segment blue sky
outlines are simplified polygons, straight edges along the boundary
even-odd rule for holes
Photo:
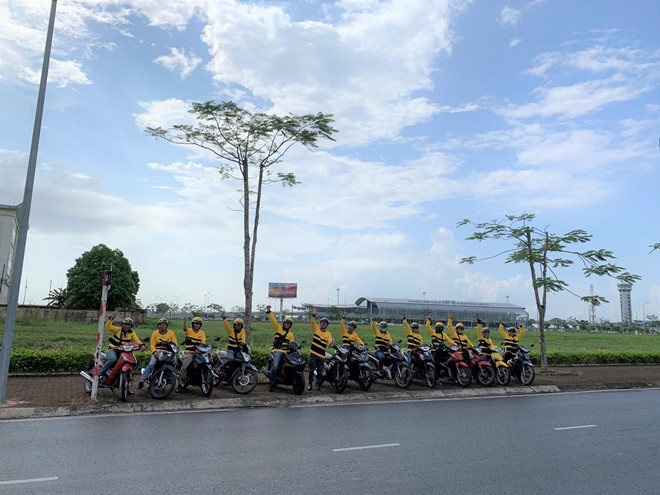
[[[660,241],[658,187],[660,183],[660,61],[660,2],[591,0],[480,1],[410,0],[379,2],[370,0],[265,2],[217,0],[59,0],[27,249],[20,300],[39,304],[50,288],[66,286],[66,273],[79,255],[100,242],[122,250],[141,277],[140,299],[144,305],[157,302],[242,304],[242,216],[236,211],[239,184],[221,180],[214,161],[196,150],[150,139],[143,128],[186,122],[191,101],[232,100],[248,109],[280,114],[335,113],[336,143],[322,143],[318,150],[291,149],[279,171],[294,172],[301,184],[291,189],[269,187],[264,199],[255,277],[255,303],[268,303],[267,282],[298,282],[298,303],[354,302],[360,296],[515,302],[536,314],[526,266],[494,260],[470,266],[457,262],[466,255],[487,256],[507,248],[506,244],[465,242],[471,230],[455,226],[462,218],[484,221],[524,212],[537,214],[538,225],[560,234],[580,227],[595,236],[589,247],[613,249],[618,263],[644,278],[632,289],[633,317],[660,313],[660,253],[649,254],[649,245]],[[50,0],[0,0],[0,103],[4,117],[0,122],[0,204],[18,204],[22,198]],[[612,302],[596,309],[597,318],[621,319],[615,280],[583,278],[578,266],[560,272],[576,293],[587,294],[591,287]],[[569,294],[551,295],[547,316],[588,318],[588,306]]]

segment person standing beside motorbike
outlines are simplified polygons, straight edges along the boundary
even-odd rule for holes
[[[390,334],[387,329],[388,325],[386,321],[380,321],[378,330],[376,327],[376,317],[373,315],[371,323],[371,329],[375,336],[376,357],[378,358],[378,371],[382,376],[384,363],[389,354],[390,346],[393,342]]]
[[[178,342],[176,336],[173,331],[168,329],[168,320],[164,318],[160,318],[157,325],[158,329],[153,332],[150,338],[150,345],[152,356],[150,361],[142,375],[138,385],[138,389],[142,389],[145,382],[151,373],[156,363],[156,353],[159,351],[169,351],[168,347],[163,344],[163,342],[171,342],[176,346],[178,346]]]
[[[187,322],[188,316],[184,314],[183,326],[183,330],[185,338],[185,346],[184,355],[179,376],[179,386],[176,392],[180,392],[184,387],[188,368],[192,362],[194,355],[199,353],[195,346],[199,344],[206,344],[206,339],[205,332],[201,328],[203,323],[202,318],[197,316],[192,319],[192,328],[187,328]]]
[[[105,329],[113,333],[109,340],[108,350],[106,354],[106,361],[99,373],[99,379],[105,379],[105,373],[115,365],[118,359],[120,351],[118,350],[118,346],[132,342],[140,346],[139,350],[143,350],[145,347],[133,330],[133,319],[124,317],[121,328],[112,324],[118,313],[118,309],[115,309],[106,322]]]
[[[455,330],[452,321],[452,314],[449,314],[447,322],[450,333],[455,342],[460,346],[462,350],[469,349],[474,347],[470,340],[464,332],[464,326],[462,322],[459,322],[456,326]]]
[[[365,344],[355,331],[357,327],[357,322],[351,320],[348,325],[348,330],[345,326],[345,319],[348,313],[343,313],[343,315],[340,324],[342,335],[342,345],[347,346],[358,344],[363,345]]]
[[[227,358],[225,364],[230,362],[235,358],[235,354],[241,350],[241,346],[246,343],[246,333],[244,327],[244,322],[242,318],[235,318],[231,327],[227,320],[225,311],[223,310],[221,314],[223,320],[223,324],[229,337],[229,341],[226,354]]]
[[[517,325],[520,331],[518,335],[516,335],[516,325],[507,328],[507,333],[504,332],[504,327],[507,322],[501,322],[499,326],[499,332],[504,339],[505,349],[505,354],[504,358],[507,362],[515,357],[520,341],[520,340],[526,332],[522,324]]]
[[[273,327],[275,332],[273,346],[273,358],[270,372],[269,373],[269,391],[273,392],[275,388],[277,375],[289,343],[295,342],[294,335],[291,329],[293,322],[292,317],[285,317],[280,327],[280,325],[271,311],[271,305],[266,305],[266,312]]]
[[[308,390],[311,390],[315,370],[316,372],[316,389],[319,390],[324,379],[325,371],[324,365],[327,346],[332,344],[334,340],[331,334],[327,329],[329,322],[328,318],[322,317],[319,321],[320,327],[316,322],[317,309],[314,308],[311,315],[311,324],[314,332],[313,339],[310,349],[309,378],[308,385]]]

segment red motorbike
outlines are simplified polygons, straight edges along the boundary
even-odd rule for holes
[[[474,347],[471,349],[464,349],[463,352],[464,358],[467,362],[472,374],[479,384],[483,386],[492,386],[496,378],[496,373],[492,364],[488,361],[482,358],[479,347]]]
[[[448,347],[442,343],[442,345],[433,347],[432,351],[434,356],[438,378],[446,377],[457,382],[461,386],[465,387],[469,386],[472,380],[472,376],[468,366],[459,347],[454,345]]]
[[[120,353],[117,361],[110,373],[103,382],[103,377],[99,377],[98,388],[108,388],[112,390],[119,389],[120,393],[120,400],[125,401],[129,393],[129,388],[133,378],[133,372],[137,364],[137,360],[133,353],[143,346],[131,343],[118,346],[117,349]],[[86,393],[91,393],[95,360],[93,358],[89,363],[87,372],[83,371],[79,372],[85,380],[84,385]],[[105,363],[107,358],[105,353],[101,353],[101,367]]]

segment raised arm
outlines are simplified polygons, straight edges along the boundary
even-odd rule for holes
[[[378,337],[379,333],[376,326],[376,317],[374,316],[372,316],[371,323],[371,328],[374,335]]]
[[[412,333],[412,330],[407,320],[407,316],[405,312],[402,315],[402,319],[404,328],[408,336],[409,335]]]

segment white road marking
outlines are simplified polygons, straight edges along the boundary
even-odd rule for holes
[[[559,427],[553,429],[558,431],[561,430],[568,430],[575,429],[590,428],[598,426],[596,425],[579,425],[579,426]]]
[[[58,480],[58,477],[47,477],[45,478],[39,478],[19,480],[0,481],[0,485],[7,485],[18,484],[38,482],[53,481]]]
[[[393,447],[400,446],[400,444],[398,443],[394,443],[392,444],[388,444],[374,445],[354,447],[346,448],[332,449],[333,452],[340,452],[357,450],[370,449],[380,448]]]

